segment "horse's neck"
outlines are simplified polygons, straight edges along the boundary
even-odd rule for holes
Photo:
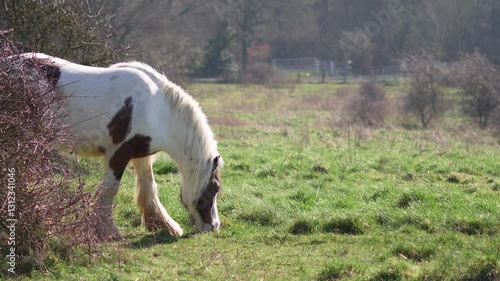
[[[208,133],[198,129],[204,128],[198,124],[192,124],[188,122],[190,128],[183,128],[177,124],[173,125],[169,132],[172,137],[171,145],[168,152],[171,157],[177,164],[182,175],[183,180],[183,184],[194,192],[193,194],[197,194],[203,185],[204,181],[207,180],[210,155],[211,143],[211,138],[204,135],[202,135]],[[175,119],[172,119],[173,123],[177,123]]]

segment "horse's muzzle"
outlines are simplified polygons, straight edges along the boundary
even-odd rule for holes
[[[220,226],[221,226],[220,222],[215,222],[211,225],[212,227],[211,231],[219,230]]]

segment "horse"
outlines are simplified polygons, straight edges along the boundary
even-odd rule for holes
[[[22,61],[30,61],[41,68],[47,81],[63,99],[62,108],[67,114],[63,122],[68,125],[77,142],[74,149],[77,155],[93,157],[102,157],[104,161],[104,175],[94,194],[94,206],[99,222],[95,230],[99,238],[116,240],[122,237],[113,219],[112,211],[114,198],[119,189],[120,181],[130,160],[136,179],[136,197],[137,205],[142,213],[142,223],[148,232],[166,228],[172,236],[178,237],[183,235],[183,230],[177,222],[171,218],[158,198],[158,190],[152,167],[157,152],[164,151],[176,162],[182,178],[180,197],[183,205],[190,215],[190,221],[200,233],[219,230],[220,224],[217,207],[217,199],[221,186],[220,170],[224,162],[217,149],[217,144],[206,117],[197,101],[180,87],[169,80],[150,66],[136,61],[119,63],[106,67],[95,67],[78,64],[59,58],[40,53],[25,53],[16,57]]]

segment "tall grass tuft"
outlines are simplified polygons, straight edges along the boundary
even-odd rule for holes
[[[260,226],[276,226],[282,223],[283,221],[282,217],[274,210],[272,208],[265,206],[258,206],[245,211],[239,215],[239,219],[240,219],[248,223]]]
[[[289,228],[289,232],[292,234],[297,235],[301,235],[310,234],[316,232],[318,228],[318,223],[314,221],[305,219],[299,219]]]
[[[333,233],[345,234],[352,235],[360,235],[366,232],[366,227],[363,223],[360,218],[354,217],[333,217],[329,222],[325,224],[323,228],[324,232]]]
[[[401,242],[395,246],[393,250],[393,254],[400,257],[404,259],[408,259],[412,260],[416,262],[422,262],[431,258],[435,254],[436,250],[436,246],[432,244],[426,245],[418,245],[418,246],[413,243],[405,242]]]
[[[352,266],[344,262],[340,261],[335,261],[325,266],[318,276],[317,281],[321,281],[340,280],[347,277],[351,276],[355,274],[355,268]]]

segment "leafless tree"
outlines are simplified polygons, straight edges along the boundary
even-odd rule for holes
[[[476,51],[473,54],[465,55],[456,68],[456,78],[459,84],[461,91],[465,113],[472,117],[477,119],[479,126],[484,129],[488,127],[490,119],[495,115],[500,105],[500,74],[493,64],[483,55]]]
[[[418,117],[423,128],[427,128],[432,119],[439,114],[443,107],[442,102],[444,91],[443,81],[446,73],[446,68],[440,63],[435,60],[429,55],[424,54],[417,56],[409,56],[404,59],[402,65],[407,78],[404,88],[405,93],[404,110],[414,114]]]
[[[127,42],[132,41],[138,36],[137,33],[142,33],[146,29],[158,31],[158,29],[167,28],[183,17],[189,15],[197,10],[206,6],[214,0],[107,0],[109,1],[91,0],[97,6],[103,3],[104,12],[108,17],[113,19],[113,24],[118,33],[118,41],[123,44]]]
[[[248,66],[248,54],[247,50],[251,42],[257,28],[265,23],[267,19],[265,15],[266,10],[272,8],[272,1],[266,0],[219,0],[217,1],[225,11],[224,16],[230,17],[235,22],[238,29],[237,36],[240,42],[240,54],[241,68],[243,76],[246,74]]]
[[[25,45],[27,49],[61,57],[84,64],[93,65],[105,65],[118,60],[123,50],[114,41],[115,33],[108,18],[103,16],[99,6],[92,5],[87,1],[75,1],[65,0],[53,1],[19,0],[14,1],[6,0],[0,0],[0,30],[7,30],[12,29],[11,40]]]

